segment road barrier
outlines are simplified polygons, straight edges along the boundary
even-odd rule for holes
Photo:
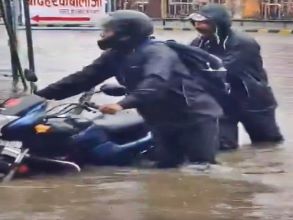
[[[240,29],[241,31],[249,33],[262,33],[277,34],[281,34],[288,35],[293,34],[293,29],[262,29],[264,28],[256,29],[247,29],[243,28],[245,29]],[[196,31],[192,28],[185,28],[167,27],[156,27],[156,30],[167,31]]]

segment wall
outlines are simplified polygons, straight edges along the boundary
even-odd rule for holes
[[[140,2],[147,1],[147,0],[116,0],[118,8],[123,8],[124,5],[128,9],[143,10],[150,16],[154,18],[180,18],[186,16],[186,14],[191,13],[197,10],[201,6],[205,3],[212,2],[220,2],[220,0],[196,0],[194,5],[189,5],[183,4],[182,11],[180,5],[169,7],[169,0],[148,0],[149,4],[145,4],[144,7],[140,7]],[[227,7],[231,12],[234,19],[259,19],[264,17],[261,8],[261,3],[266,1],[264,0],[221,0],[221,2],[225,3]],[[282,2],[291,2],[291,5],[285,5],[282,7],[282,11],[278,18],[271,18],[272,16],[268,15],[266,19],[293,19],[293,0],[279,0]]]
[[[116,1],[117,9],[129,9],[138,10],[144,12],[153,18],[159,18],[162,16],[161,13],[161,0],[118,0]]]
[[[155,18],[160,18],[162,17],[161,2],[163,0],[149,0],[149,2],[146,8],[145,13],[149,15],[150,17]]]
[[[261,17],[261,12],[260,8],[261,4],[261,1],[257,0],[242,0],[242,9],[243,7],[242,13],[242,17],[245,18],[257,18]]]

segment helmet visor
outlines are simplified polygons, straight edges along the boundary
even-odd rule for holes
[[[186,19],[194,22],[198,22],[207,21],[208,19],[208,18],[198,13],[192,13],[194,14],[190,14]]]

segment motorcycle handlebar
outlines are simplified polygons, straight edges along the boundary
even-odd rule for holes
[[[96,110],[99,110],[100,106],[93,102],[86,102],[85,105],[87,107],[92,108]]]
[[[47,113],[61,106],[67,105],[59,111],[54,114],[46,116],[48,117],[52,117],[60,115],[63,115],[71,112],[77,109],[81,109],[85,110],[89,112],[92,112],[94,110],[99,110],[99,108],[100,106],[92,102],[86,102],[82,104],[78,103],[62,104],[61,104],[54,107],[48,110]]]

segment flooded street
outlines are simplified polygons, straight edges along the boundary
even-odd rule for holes
[[[287,36],[264,34],[257,34],[256,38],[261,44],[266,68],[272,85],[279,102],[278,119],[286,139],[285,143],[277,147],[270,147],[264,146],[260,148],[252,147],[246,134],[242,131],[241,140],[242,148],[237,152],[221,154],[219,158],[221,165],[213,166],[209,172],[203,173],[196,172],[191,166],[179,169],[159,171],[130,168],[90,168],[79,175],[53,176],[40,176],[27,180],[19,180],[0,186],[0,220],[114,220],[118,219],[137,220],[256,220],[289,220],[293,219],[293,94],[293,36]],[[100,54],[96,44],[99,33],[94,31],[85,32],[75,31],[34,31],[35,56],[37,73],[40,80],[38,84],[40,88],[73,72],[88,64]],[[186,43],[192,40],[196,33],[190,32],[156,32],[158,39],[174,39]],[[9,65],[7,42],[3,27],[0,25],[0,69],[7,69]],[[25,58],[25,45],[21,42],[21,56]],[[109,102],[108,99],[103,98],[103,102]],[[22,40],[25,32],[21,32]]]

